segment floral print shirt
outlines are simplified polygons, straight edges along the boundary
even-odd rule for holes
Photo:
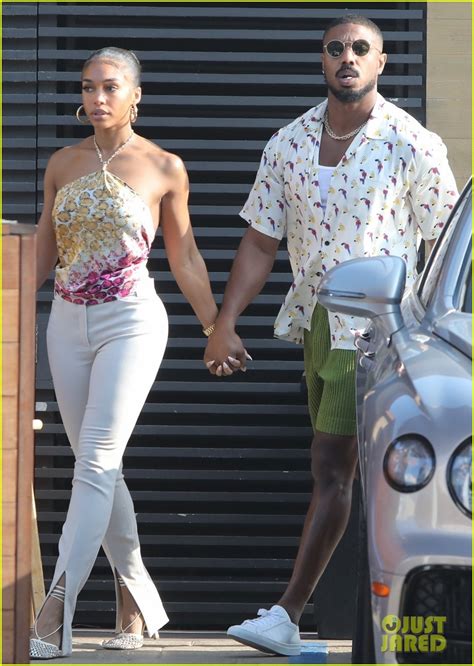
[[[140,195],[113,173],[102,169],[77,179],[58,190],[52,212],[57,244],[59,260],[55,276],[55,294],[75,304],[94,305],[119,299],[132,294],[137,281],[147,274],[146,263],[155,233],[151,211]]]
[[[325,210],[322,204],[318,181],[320,140],[327,101],[310,110],[274,134],[265,148],[253,188],[240,214],[255,229],[278,240],[286,236],[293,281],[275,323],[275,337],[302,343],[304,329],[310,329],[311,316],[316,304],[316,290],[321,278],[331,267],[351,258],[384,254],[393,254],[402,257],[407,265],[407,286],[411,285],[416,277],[417,245],[420,239],[430,240],[437,237],[458,197],[456,183],[448,163],[446,148],[438,136],[422,127],[413,117],[378,95],[376,104],[367,123],[354,138],[332,175]],[[329,312],[331,348],[353,349],[353,331],[367,325],[364,319]]]

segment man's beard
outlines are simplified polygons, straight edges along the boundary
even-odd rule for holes
[[[361,100],[376,87],[377,82],[376,78],[369,82],[368,84],[358,91],[349,89],[340,89],[336,88],[329,84],[325,76],[324,76],[327,86],[330,91],[334,96],[338,100],[343,103],[350,103],[357,102]]]

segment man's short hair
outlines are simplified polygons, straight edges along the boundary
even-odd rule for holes
[[[333,20],[332,20],[326,28],[323,35],[323,42],[324,42],[327,34],[331,29],[339,25],[346,24],[353,24],[365,26],[373,32],[380,40],[383,46],[383,34],[379,27],[370,19],[364,16],[355,14],[346,14]]]

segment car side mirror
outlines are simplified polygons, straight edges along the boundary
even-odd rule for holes
[[[391,335],[404,326],[400,305],[405,288],[406,274],[406,263],[398,256],[376,256],[349,260],[332,268],[323,277],[317,290],[318,301],[328,310],[373,319],[380,317],[387,335]]]

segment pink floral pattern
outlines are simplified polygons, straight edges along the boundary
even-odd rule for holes
[[[137,281],[146,271],[146,264],[155,233],[150,209],[140,196],[114,173],[99,170],[77,179],[61,188],[57,193],[52,214],[55,229],[59,260],[55,277],[55,293],[65,300],[82,305],[94,305],[119,299],[132,294]]]
[[[423,128],[413,117],[378,95],[377,102],[367,124],[356,136],[332,174],[326,207],[322,205],[318,179],[319,165],[319,148],[326,102],[310,110],[276,133],[265,148],[253,188],[240,214],[255,229],[278,240],[287,236],[287,245],[294,279],[275,323],[275,336],[302,344],[304,328],[309,330],[313,310],[316,304],[316,290],[322,275],[334,265],[355,257],[396,254],[407,262],[407,285],[412,284],[416,277],[417,247],[420,238],[433,239],[438,236],[458,196],[455,180],[447,160],[446,149],[439,136]],[[329,312],[332,348],[353,349],[353,330],[365,327],[366,320]]]

